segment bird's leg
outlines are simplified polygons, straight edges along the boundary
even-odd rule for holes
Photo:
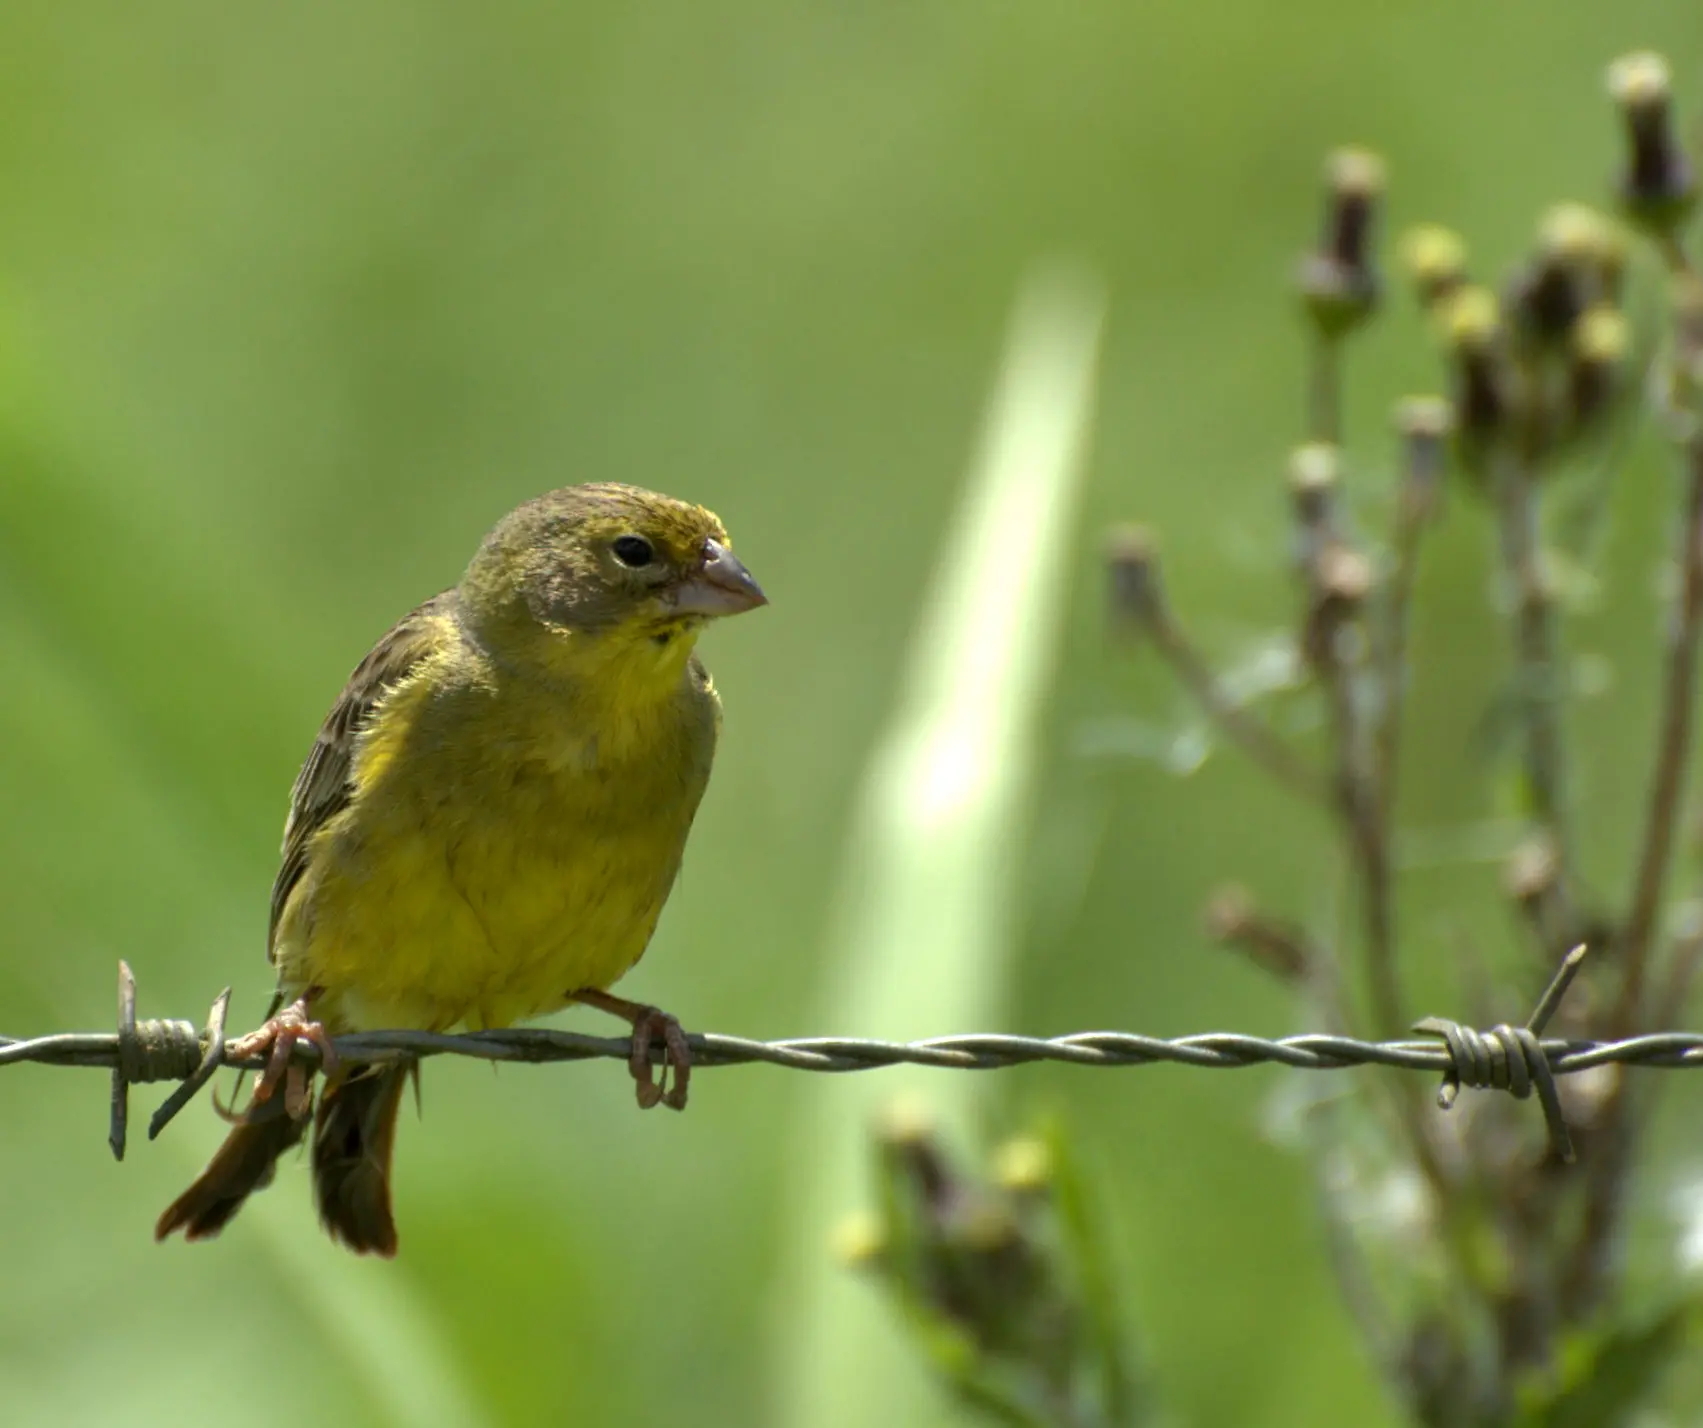
[[[585,988],[570,993],[572,999],[623,1018],[633,1026],[633,1035],[629,1066],[636,1085],[636,1098],[641,1109],[649,1109],[660,1102],[678,1111],[685,1107],[691,1066],[691,1054],[686,1035],[677,1019],[654,1006],[630,1001],[597,989]],[[649,1050],[653,1037],[660,1034],[666,1048],[667,1058],[659,1078],[650,1063]],[[673,1071],[673,1085],[668,1085],[668,1072]]]
[[[245,1111],[220,1110],[227,1120],[246,1124],[258,1119],[281,1083],[284,1088],[284,1108],[292,1120],[302,1120],[311,1109],[310,1072],[291,1055],[297,1042],[306,1040],[320,1049],[322,1071],[329,1073],[336,1066],[337,1056],[326,1028],[310,1016],[309,1009],[321,989],[312,986],[303,996],[269,1018],[258,1030],[226,1043],[226,1057],[235,1060],[266,1053],[267,1062]]]

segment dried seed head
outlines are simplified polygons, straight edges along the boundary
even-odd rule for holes
[[[1665,108],[1671,98],[1671,75],[1665,57],[1654,51],[1641,51],[1620,56],[1611,63],[1607,72],[1607,83],[1610,95],[1627,112],[1645,112]]]
[[[1608,89],[1626,120],[1629,150],[1619,187],[1622,202],[1630,219],[1658,236],[1669,236],[1686,218],[1698,195],[1694,171],[1674,135],[1671,114],[1671,83],[1668,65],[1662,56],[1649,51],[1625,55],[1613,62],[1608,71]]]
[[[1504,294],[1504,304],[1524,350],[1553,348],[1564,341],[1582,310],[1586,299],[1571,271],[1563,265],[1539,258],[1517,268],[1509,278]]]
[[[1338,542],[1324,545],[1307,571],[1309,600],[1298,644],[1308,667],[1322,674],[1358,657],[1361,636],[1359,617],[1373,583],[1372,563],[1362,554]]]
[[[1474,285],[1462,288],[1451,297],[1441,310],[1443,332],[1450,347],[1458,351],[1486,351],[1499,340],[1501,333],[1501,311],[1495,295],[1486,288]]]
[[[1105,552],[1112,617],[1119,622],[1134,625],[1146,623],[1163,610],[1164,602],[1157,551],[1153,535],[1147,528],[1132,525],[1114,528],[1106,537]]]
[[[1304,259],[1298,283],[1317,330],[1325,337],[1337,338],[1365,320],[1376,307],[1380,286],[1372,252],[1372,237],[1385,182],[1383,161],[1364,149],[1346,148],[1331,154],[1326,169],[1327,193],[1322,236],[1317,249]]]
[[[1457,291],[1442,308],[1441,319],[1445,340],[1453,360],[1455,392],[1454,405],[1459,431],[1470,446],[1479,443],[1499,433],[1509,416],[1509,403],[1502,357],[1502,326],[1499,306],[1494,295],[1482,287],[1470,286]]]
[[[1509,858],[1504,873],[1504,886],[1510,898],[1525,907],[1533,906],[1557,888],[1560,874],[1559,856],[1552,841],[1543,837],[1535,837],[1519,845]]]
[[[995,1254],[1017,1246],[1022,1238],[1022,1230],[1010,1206],[990,1199],[977,1199],[963,1206],[950,1225],[951,1236],[956,1245],[979,1254]]]
[[[1213,939],[1246,955],[1255,965],[1287,982],[1298,983],[1308,977],[1309,957],[1305,935],[1302,931],[1261,914],[1246,889],[1231,884],[1217,891],[1208,904],[1205,917],[1207,934]]]
[[[1583,205],[1569,204],[1551,209],[1540,226],[1537,251],[1531,260],[1515,273],[1509,284],[1506,305],[1522,337],[1533,346],[1555,350],[1565,345],[1582,313],[1596,304],[1612,304],[1619,295],[1626,256],[1624,239],[1612,222]]]
[[[883,1153],[884,1172],[896,1182],[914,1186],[920,1201],[936,1214],[942,1213],[959,1195],[958,1177],[954,1173],[939,1142],[936,1119],[926,1104],[916,1098],[902,1097],[889,1104],[877,1119],[876,1136]]]
[[[1627,319],[1619,309],[1600,303],[1583,314],[1573,334],[1573,347],[1582,359],[1605,365],[1617,364],[1626,356],[1630,339]]]
[[[1630,339],[1627,319],[1616,309],[1601,303],[1583,314],[1573,330],[1568,375],[1569,422],[1575,430],[1590,424],[1607,409],[1618,385],[1619,375],[1628,351]]]
[[[1453,428],[1453,411],[1449,403],[1440,397],[1418,396],[1404,399],[1396,406],[1394,420],[1403,442],[1402,487],[1400,497],[1404,518],[1410,521],[1424,521],[1434,516],[1440,505],[1446,468],[1446,442]]]
[[[1289,483],[1295,527],[1294,564],[1301,570],[1309,570],[1323,549],[1336,539],[1340,456],[1336,445],[1316,441],[1297,448],[1292,455],[1289,467]]]
[[[1467,283],[1465,243],[1458,233],[1441,225],[1429,224],[1409,230],[1402,242],[1403,265],[1422,306],[1429,310]]]
[[[1569,203],[1553,206],[1544,216],[1539,229],[1539,251],[1543,257],[1572,269],[1591,285],[1587,300],[1591,305],[1598,302],[1619,303],[1628,255],[1628,239],[1623,228],[1607,216],[1585,204]]]
[[[1217,890],[1208,904],[1205,917],[1206,931],[1211,938],[1220,942],[1234,942],[1246,934],[1255,916],[1254,904],[1250,892],[1238,885],[1230,885]]]
[[[1007,1141],[997,1149],[994,1158],[994,1180],[1002,1188],[1018,1195],[1036,1195],[1050,1188],[1054,1170],[1052,1149],[1045,1140],[1034,1136],[1020,1136]]]
[[[1333,546],[1322,555],[1318,567],[1319,590],[1328,598],[1347,608],[1358,608],[1372,591],[1373,572],[1370,560],[1362,553],[1343,546]]]
[[[1441,443],[1453,429],[1453,410],[1445,399],[1435,396],[1410,396],[1399,401],[1394,410],[1393,420],[1398,431],[1410,442]]]
[[[1338,448],[1331,442],[1311,442],[1298,447],[1292,454],[1289,467],[1289,484],[1298,512],[1323,512],[1332,500],[1339,484],[1340,458]]]
[[[872,1268],[881,1261],[888,1247],[885,1228],[877,1217],[867,1212],[856,1212],[845,1217],[834,1229],[831,1240],[833,1256],[845,1267],[858,1270]]]
[[[913,1097],[901,1097],[893,1100],[883,1110],[878,1121],[878,1133],[884,1144],[896,1147],[905,1147],[932,1143],[937,1133],[937,1121],[932,1111],[925,1102]]]

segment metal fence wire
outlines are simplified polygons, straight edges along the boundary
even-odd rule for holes
[[[1310,1072],[1381,1066],[1442,1076],[1438,1104],[1450,1107],[1462,1087],[1505,1091],[1521,1099],[1538,1096],[1554,1153],[1571,1160],[1572,1148],[1554,1078],[1611,1064],[1660,1069],[1703,1068],[1703,1033],[1675,1031],[1644,1034],[1613,1041],[1545,1039],[1541,1036],[1586,954],[1581,946],[1568,955],[1525,1025],[1476,1030],[1445,1018],[1427,1018],[1413,1025],[1418,1040],[1367,1041],[1344,1035],[1303,1034],[1271,1039],[1228,1031],[1162,1038],[1124,1031],[1087,1031],[1045,1038],[995,1033],[961,1034],[907,1042],[827,1036],[761,1042],[712,1032],[687,1036],[694,1068],[763,1064],[801,1071],[846,1073],[904,1064],[956,1070],[996,1070],[1043,1061],[1106,1068],[1174,1064],[1219,1071],[1272,1063]],[[127,964],[120,963],[118,1026],[111,1032],[60,1033],[26,1039],[0,1038],[0,1063],[107,1068],[112,1078],[109,1145],[122,1160],[127,1136],[129,1087],[174,1080],[181,1082],[149,1121],[148,1136],[153,1140],[222,1067],[258,1069],[265,1058],[227,1055],[228,987],[215,1000],[204,1027],[183,1019],[137,1019],[135,978]],[[633,1042],[548,1028],[515,1028],[455,1034],[397,1030],[357,1032],[332,1039],[337,1056],[351,1064],[456,1055],[496,1062],[548,1063],[630,1058]],[[305,1039],[294,1048],[294,1057],[317,1067],[321,1053]],[[653,1065],[664,1062],[667,1050],[658,1041],[650,1048]]]

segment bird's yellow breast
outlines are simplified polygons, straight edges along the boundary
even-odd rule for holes
[[[642,956],[677,873],[685,839],[707,780],[718,724],[718,701],[701,667],[681,654],[660,683],[653,669],[629,685],[604,677],[592,692],[505,678],[464,646],[427,662],[387,696],[357,742],[350,804],[315,835],[307,872],[283,912],[274,946],[283,983],[292,989],[320,988],[321,1018],[334,1028],[500,1026],[563,1007],[577,988],[608,988]]]

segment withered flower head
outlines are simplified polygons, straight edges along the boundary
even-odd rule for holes
[[[1339,337],[1365,320],[1375,310],[1380,287],[1372,250],[1372,239],[1385,181],[1383,161],[1364,149],[1346,148],[1332,153],[1326,167],[1327,193],[1322,235],[1318,247],[1303,260],[1299,280],[1301,294],[1317,329],[1324,337]]]
[[[1654,233],[1669,236],[1688,215],[1698,195],[1695,174],[1674,133],[1671,110],[1671,81],[1666,59],[1653,52],[1637,52],[1617,58],[1608,70],[1608,90],[1625,117],[1629,145],[1626,164],[1618,183],[1622,203],[1630,219]]]

